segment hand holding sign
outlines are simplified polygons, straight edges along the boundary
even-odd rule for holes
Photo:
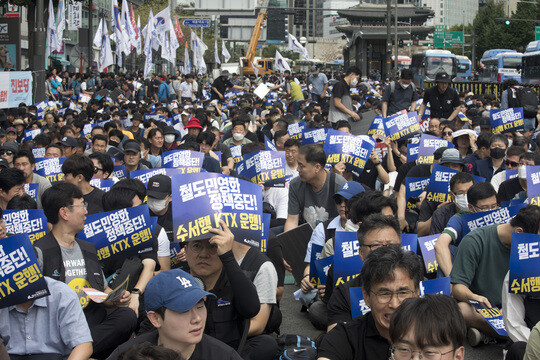
[[[210,228],[209,232],[216,234],[211,237],[209,241],[211,245],[215,245],[217,247],[217,251],[218,255],[222,255],[233,249],[234,236],[224,221],[220,219],[219,223],[222,229],[214,228]]]

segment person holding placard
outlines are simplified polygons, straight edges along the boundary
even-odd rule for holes
[[[7,208],[7,203],[15,196],[19,195],[23,195],[25,191],[24,187],[25,179],[24,173],[20,170],[15,168],[8,168],[0,170],[0,208],[4,210]]]

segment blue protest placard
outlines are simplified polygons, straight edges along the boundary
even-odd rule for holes
[[[111,175],[111,177],[115,177],[119,179],[120,180],[127,178],[127,171],[125,165],[116,165],[113,170],[113,172]]]
[[[535,234],[513,233],[512,237],[510,259],[509,288],[509,292],[527,295],[536,296],[540,295],[540,235]]]
[[[351,287],[350,290],[351,317],[354,318],[364,315],[371,311],[371,310],[365,303],[361,287]]]
[[[90,124],[85,124],[82,131],[82,135],[88,140],[91,140],[91,132],[94,126],[96,126],[97,125],[93,124],[88,123]]]
[[[406,177],[405,181],[406,191],[406,199],[408,199],[412,197],[417,197],[422,193],[429,183],[430,179],[429,177]]]
[[[18,234],[0,240],[0,275],[0,308],[16,305],[50,295],[44,278],[38,265],[38,261],[30,240],[26,234]]]
[[[438,265],[436,258],[434,247],[440,234],[431,235],[418,238],[419,247],[423,257],[424,263],[427,273],[434,273],[437,271]]]
[[[524,126],[524,121],[523,108],[509,108],[507,109],[498,109],[490,110],[490,120],[492,133],[500,133],[513,132],[523,130]]]
[[[93,243],[96,247],[98,258],[100,261],[110,259],[125,258],[138,255],[149,252],[153,250],[153,245],[151,229],[151,224],[148,205],[140,205],[140,206],[89,215],[86,218],[84,230],[77,234],[79,238]]]
[[[301,122],[297,123],[290,123],[287,130],[290,137],[290,138],[295,139],[301,139],[303,130],[307,127],[305,122]]]
[[[386,133],[384,125],[384,118],[381,116],[376,115],[373,120],[368,130],[367,135],[375,138],[379,138],[383,139],[386,137]],[[374,136],[375,134],[377,137]]]
[[[24,131],[24,140],[25,142],[33,140],[36,136],[42,133],[42,130],[40,129],[29,129]]]
[[[257,184],[262,182],[265,187],[285,187],[286,178],[285,175],[285,167],[286,163],[285,158],[285,152],[281,151],[257,151],[245,155],[243,160],[236,165],[237,175],[250,179],[250,181]]]
[[[64,175],[61,168],[65,158],[36,158],[35,167],[35,173],[44,177],[52,183],[63,181]]]
[[[514,178],[518,176],[518,170],[514,170],[509,169],[505,170],[506,180],[508,180]]]
[[[262,216],[262,230],[261,247],[260,245],[261,252],[266,253],[270,234],[270,232],[271,214],[267,213],[263,213]]]
[[[32,147],[32,153],[36,159],[36,160],[39,158],[43,158],[45,157],[46,149],[45,147]]]
[[[202,165],[204,158],[204,153],[188,150],[173,150],[162,153],[162,166],[165,168],[169,168],[178,169],[182,171],[182,173],[196,173],[201,171]]]
[[[323,144],[325,141],[327,136],[328,128],[319,128],[315,129],[304,129],[302,135],[302,143],[303,145],[310,144]]]
[[[242,151],[241,152],[242,146],[243,145],[238,145],[234,146],[231,146],[230,148],[233,159],[235,164],[243,160]]]
[[[154,169],[147,169],[141,170],[131,171],[129,175],[131,179],[137,179],[141,181],[146,186],[150,178],[156,175],[166,175],[170,177],[174,175],[182,174],[182,170],[178,169],[164,168],[158,168]]]
[[[453,176],[459,172],[459,171],[437,164],[434,164],[431,175],[429,183],[426,189],[427,194],[425,199],[429,201],[433,201],[441,203],[448,202],[452,201],[450,194],[450,181]]]
[[[505,201],[501,202],[501,207],[508,207],[521,204],[526,202],[528,200],[525,198],[521,198],[523,199],[513,199],[509,201]]]
[[[164,115],[152,114],[145,113],[143,119],[145,120],[143,121],[154,119],[152,120],[160,121],[164,119],[165,118]]]
[[[454,148],[454,145],[446,140],[440,138],[432,135],[422,134],[420,139],[418,151],[418,158],[417,160],[418,164],[433,164],[434,160],[434,152],[439,148],[443,147],[447,147]]]
[[[29,195],[33,199],[37,201],[37,197],[39,189],[39,184],[35,183],[24,183],[25,193]]]
[[[345,163],[347,170],[356,176],[361,176],[360,175],[376,144],[374,140],[367,136],[363,135],[358,136],[331,129],[328,132],[326,140],[323,148],[327,156],[327,164],[336,164],[340,162]]]
[[[415,161],[418,159],[419,153],[419,143],[410,143],[408,144],[407,145],[407,162]]]
[[[356,232],[352,232],[336,231],[335,235],[334,260],[334,285],[337,286],[348,281],[353,278],[359,275],[363,264],[359,254],[360,247],[356,236]]]
[[[402,234],[401,237],[401,244],[403,249],[407,251],[412,251],[410,252],[416,253],[417,251],[417,242],[418,242],[416,234]]]
[[[330,255],[332,256],[327,257],[317,260],[314,261],[313,265],[315,268],[319,282],[320,285],[326,285],[327,275],[330,267],[334,261],[334,255]]]
[[[265,135],[264,134],[265,145],[265,149],[269,151],[277,151],[277,149],[273,142],[269,140],[267,136]]]
[[[262,235],[262,189],[260,185],[222,174],[210,173],[195,173],[172,176],[173,229],[176,241],[183,242],[210,238],[213,234],[209,232],[209,228],[220,228],[219,219],[223,220],[234,235],[237,242],[259,248]]]
[[[181,119],[182,114],[180,113],[176,113],[178,114],[173,114],[172,117],[172,121],[174,125],[175,125],[182,122],[182,117]]]
[[[450,277],[439,278],[430,280],[420,281],[420,296],[427,294],[433,295],[434,294],[442,294],[450,296],[451,294],[451,286]]]
[[[539,205],[538,197],[540,197],[540,166],[526,166],[527,188],[527,198],[531,199],[530,203],[535,205]]]
[[[113,186],[115,182],[113,180],[95,179],[91,179],[90,181],[90,185],[100,189],[105,192],[109,191],[112,186]]]
[[[508,222],[527,204],[523,203],[514,206],[481,212],[465,214],[462,215],[461,218],[463,226],[463,236],[476,229],[482,227],[495,224],[500,224]]]
[[[417,113],[416,111],[403,114],[397,114],[389,117],[383,122],[385,129],[386,135],[393,141],[395,141],[411,137],[420,132],[420,126]]]
[[[180,243],[174,242],[170,242],[170,253],[171,269],[175,269],[179,267],[182,261],[179,259],[179,255],[177,255],[181,252],[182,244]]]
[[[31,209],[29,210],[4,210],[3,215],[3,219],[5,223],[7,233],[12,234],[28,234],[29,239],[33,243],[37,240],[45,235],[47,231],[47,221],[43,209]]]
[[[503,336],[508,337],[507,331],[506,331],[502,314],[501,310],[499,308],[495,307],[488,309],[484,304],[474,300],[469,300],[469,302],[484,319],[486,319],[489,324],[499,335]]]
[[[309,279],[311,283],[314,287],[318,287],[319,281],[318,274],[315,267],[315,261],[321,259],[321,253],[323,249],[323,246],[321,245],[312,244],[311,252],[310,265]]]

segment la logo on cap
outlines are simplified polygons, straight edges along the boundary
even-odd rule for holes
[[[343,185],[343,189],[346,190],[347,190],[349,186],[348,183],[346,183]]]
[[[176,279],[178,279],[180,282],[183,287],[184,285],[184,288],[187,288],[192,286],[191,281],[183,277],[177,276]]]

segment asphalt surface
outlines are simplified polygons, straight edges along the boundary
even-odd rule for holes
[[[314,340],[322,334],[322,331],[316,330],[309,321],[307,312],[301,312],[301,304],[295,300],[293,294],[299,288],[294,285],[285,285],[285,289],[284,294],[280,303],[280,307],[283,314],[283,321],[281,327],[281,334],[297,334],[306,336]],[[473,348],[466,342],[465,347],[465,359],[472,360],[502,359],[503,349],[503,345],[483,345]],[[374,112],[370,111],[362,114],[363,116],[362,120],[352,123],[352,133],[356,135],[366,134],[374,116]]]

